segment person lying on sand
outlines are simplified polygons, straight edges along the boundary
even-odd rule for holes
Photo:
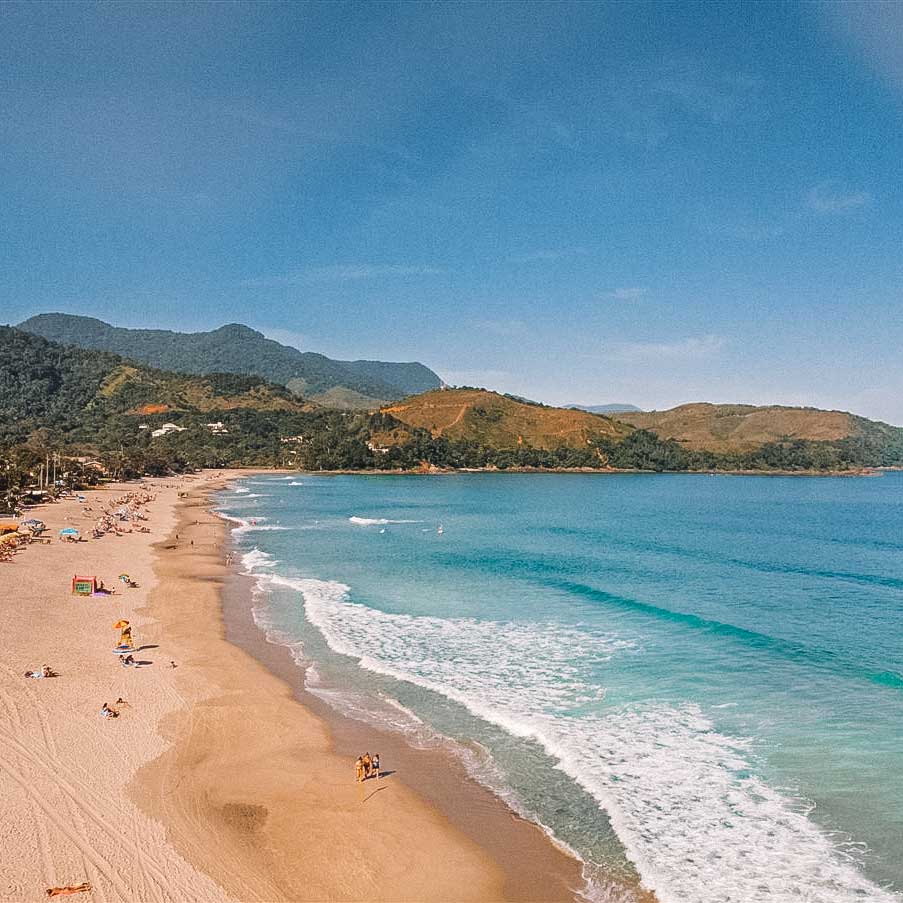
[[[82,884],[48,888],[45,892],[48,897],[65,896],[86,892],[90,892],[93,886],[88,882],[83,882]]]
[[[104,702],[100,711],[101,716],[105,718],[114,718],[119,716],[119,712],[116,710],[109,707],[107,703]]]
[[[125,656],[120,656],[120,662],[123,667],[137,666],[137,663],[132,654],[129,654]]]
[[[51,669],[48,665],[44,664],[39,670],[30,671],[26,671],[24,675],[27,678],[39,679],[43,678],[56,677],[59,675]]]

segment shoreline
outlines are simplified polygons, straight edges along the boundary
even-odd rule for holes
[[[897,467],[867,467],[832,471],[810,470],[682,470],[666,471],[607,468],[550,468],[528,467],[490,468],[445,468],[432,466],[428,469],[360,469],[310,470],[286,468],[259,469],[259,473],[290,473],[302,476],[338,476],[343,475],[366,476],[400,476],[423,477],[465,474],[564,474],[610,476],[623,475],[686,476],[725,476],[826,478],[835,477],[880,477],[884,471],[903,470],[903,466]]]
[[[325,723],[335,752],[345,756],[350,764],[362,749],[380,749],[381,761],[398,770],[403,781],[458,829],[486,851],[504,873],[504,899],[550,903],[585,900],[588,887],[584,861],[541,824],[516,812],[494,789],[483,784],[470,774],[463,760],[447,745],[425,748],[412,746],[401,732],[378,728],[342,713],[304,687],[304,670],[295,660],[288,645],[270,639],[254,619],[251,607],[256,577],[234,569],[222,588],[222,607],[227,639],[248,653],[289,687],[296,700]],[[605,889],[619,894],[618,898],[643,903],[656,903],[656,894],[638,883],[625,883],[609,877]],[[227,526],[227,546],[238,557],[250,547],[236,544],[232,537],[233,524],[218,512],[214,515]],[[212,498],[208,509],[213,513]]]
[[[383,765],[394,772],[378,784],[356,785],[353,778],[354,749],[373,744],[374,731],[363,725],[342,724],[316,698],[298,691],[301,673],[285,648],[269,644],[251,619],[249,581],[222,564],[230,534],[228,524],[212,511],[211,494],[230,477],[207,472],[205,485],[196,485],[179,501],[177,526],[160,546],[157,562],[158,585],[146,612],[166,629],[167,641],[191,667],[192,687],[184,686],[188,671],[180,661],[176,681],[191,710],[166,717],[160,728],[170,744],[165,753],[140,770],[129,794],[142,810],[162,821],[175,848],[240,899],[495,900],[572,901],[583,884],[579,862],[564,853],[532,823],[517,819],[501,800],[463,775],[463,767],[439,751],[400,750],[405,741],[379,733]],[[320,850],[328,866],[307,871],[297,863],[310,856],[310,843],[299,821],[329,837]],[[411,756],[420,758],[419,775],[441,775],[445,794],[425,794]],[[327,775],[328,792],[317,795],[308,774],[312,762]],[[356,831],[381,853],[359,861]],[[216,836],[217,856],[196,840],[200,827]],[[308,812],[290,817],[276,813],[316,796]],[[208,638],[198,643],[196,621],[200,615],[207,623]],[[184,600],[178,613],[164,599],[168,594]]]
[[[241,574],[234,574],[222,589],[227,640],[244,650],[292,689],[293,698],[326,724],[334,751],[352,761],[361,748],[379,748],[382,763],[399,772],[399,779],[440,812],[456,828],[484,849],[503,872],[503,900],[540,900],[544,903],[565,903],[581,898],[580,891],[585,886],[581,862],[560,847],[539,825],[514,813],[493,791],[477,782],[449,748],[414,748],[397,732],[379,729],[345,716],[303,688],[303,674],[286,646],[269,641],[253,620],[249,602],[254,579]]]
[[[233,572],[223,564],[228,525],[210,512],[212,489],[252,472],[245,469],[114,485],[32,510],[48,525],[51,542],[30,545],[3,568],[15,589],[4,608],[4,655],[0,675],[0,902],[37,903],[53,888],[67,888],[85,901],[160,903],[309,900],[425,901],[572,900],[582,884],[578,863],[562,853],[530,823],[518,822],[491,793],[469,833],[461,828],[473,813],[448,811],[412,787],[407,758],[382,739],[384,777],[356,784],[352,757],[342,753],[343,735],[297,699],[292,686],[226,637],[223,587]],[[56,540],[57,530],[72,525],[88,536],[101,508],[116,507],[115,496],[138,489],[157,495],[144,509],[150,533],[133,530],[72,544]],[[133,624],[138,667],[123,667],[111,652],[119,632],[111,626],[123,617]],[[70,595],[73,573],[99,576],[115,593],[85,597]],[[533,884],[517,883],[519,855],[536,858]],[[22,674],[46,663],[60,676],[31,681]],[[518,831],[529,840],[517,848],[503,840]],[[99,717],[104,700],[118,710],[118,718]],[[500,826],[499,837],[483,836],[492,816]],[[437,772],[455,777],[445,760],[435,759]],[[138,586],[128,588],[116,577],[126,572]]]

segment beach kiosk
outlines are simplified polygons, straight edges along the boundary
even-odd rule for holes
[[[77,595],[86,596],[90,596],[94,594],[97,588],[97,578],[94,576],[80,576],[76,575],[72,577],[71,589],[71,593]]]

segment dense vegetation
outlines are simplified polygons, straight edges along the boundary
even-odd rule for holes
[[[394,363],[374,361],[337,361],[313,352],[303,352],[269,339],[246,326],[231,324],[209,332],[181,333],[164,330],[130,329],[114,327],[97,319],[63,314],[42,314],[23,322],[18,328],[52,341],[116,354],[159,369],[193,374],[230,373],[254,375],[289,387],[308,398],[316,398],[329,392],[334,405],[345,401],[357,407],[376,407],[379,403],[437,388],[441,382],[435,373],[419,363]]]
[[[282,387],[252,376],[234,374],[180,375],[141,367],[115,355],[59,345],[14,329],[0,326],[0,509],[9,509],[24,489],[39,480],[41,465],[57,460],[60,477],[70,485],[96,480],[101,471],[117,478],[197,468],[246,465],[285,466],[311,470],[418,470],[438,468],[569,468],[666,471],[834,471],[903,464],[903,430],[853,417],[853,434],[834,440],[783,438],[746,450],[725,452],[702,449],[594,415],[556,409],[475,390],[424,395],[428,416],[441,418],[447,431],[402,420],[416,400],[375,413],[342,411],[304,403]],[[462,397],[470,399],[463,415],[457,415]],[[152,434],[170,423],[166,435]]]

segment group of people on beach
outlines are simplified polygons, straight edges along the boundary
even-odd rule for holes
[[[147,520],[141,509],[149,503],[155,500],[156,495],[145,490],[137,490],[129,492],[115,500],[103,510],[101,517],[96,521],[91,536],[96,540],[109,533],[121,535],[135,531],[142,532],[150,532],[150,530],[140,522]],[[86,506],[83,513],[93,513],[91,506]],[[125,529],[122,524],[129,525]]]
[[[380,775],[380,758],[378,752],[372,756],[367,752],[357,758],[356,763],[356,776],[359,783],[373,776],[379,779]]]

